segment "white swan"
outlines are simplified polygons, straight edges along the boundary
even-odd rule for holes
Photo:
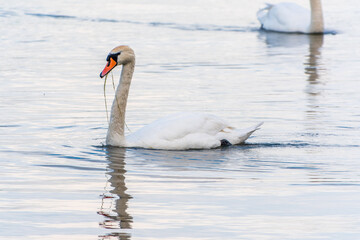
[[[107,57],[108,62],[104,69],[100,75],[101,78],[108,74],[112,69],[118,65],[123,65],[119,84],[116,90],[113,105],[112,103],[111,115],[106,140],[107,145],[122,147],[136,147],[156,149],[178,150],[193,149],[207,149],[230,145],[243,143],[253,132],[257,130],[262,123],[246,129],[236,129],[218,117],[209,114],[195,113],[177,113],[158,120],[125,137],[124,135],[125,115],[128,94],[135,64],[135,55],[133,50],[127,46],[118,46],[111,51]]]
[[[310,0],[310,7],[311,11],[305,8],[294,3],[286,2],[273,5],[274,4],[267,4],[267,7],[260,9],[257,13],[257,18],[261,24],[261,28],[271,31],[284,32],[305,33],[309,34],[314,33],[324,33],[324,24],[321,0]]]

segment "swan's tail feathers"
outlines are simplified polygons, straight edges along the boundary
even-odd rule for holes
[[[264,18],[267,14],[270,9],[273,8],[274,4],[266,3],[266,6],[265,7],[258,10],[256,16],[257,14],[257,19],[259,20],[262,25],[263,25],[263,22]]]
[[[257,124],[244,130],[246,132],[247,132],[248,135],[249,133],[248,137],[254,132],[257,130],[259,130],[261,125],[263,125],[263,122],[261,122]]]
[[[260,128],[263,124],[265,122],[261,122],[252,127],[256,129],[253,131],[260,129]]]
[[[246,139],[248,139],[251,135],[253,133],[257,130],[261,128],[259,127],[264,123],[262,122],[259,123],[251,127],[244,129],[239,130],[240,134],[239,135],[238,143],[236,144],[239,144],[244,143]]]
[[[269,10],[275,5],[270,3],[265,3],[266,6],[258,11],[259,12],[260,11],[264,11]]]

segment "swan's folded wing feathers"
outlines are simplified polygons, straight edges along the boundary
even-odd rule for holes
[[[257,15],[258,20],[262,23],[264,20],[264,16],[265,18],[268,12],[274,5],[269,3],[266,3],[266,6],[258,10],[256,15]]]
[[[180,139],[190,134],[195,133],[205,133],[210,135],[214,135],[218,132],[225,128],[228,124],[221,119],[213,115],[207,114],[186,112],[184,113],[174,114],[164,118],[159,121],[154,122],[149,126],[156,125],[161,125],[157,130],[155,134],[160,138],[165,139],[170,141],[176,139]]]
[[[223,120],[213,115],[207,114],[186,112],[182,113],[173,114],[155,121],[133,133],[126,137],[127,146],[140,145],[152,146],[157,145],[165,145],[165,141],[169,145],[186,144],[186,141],[193,144],[198,145],[202,143],[200,142],[208,142],[211,137],[215,140],[214,136],[220,131],[229,125]],[[195,144],[197,140],[198,144]],[[209,145],[208,143],[204,145]],[[209,144],[214,145],[214,143]]]
[[[259,124],[247,129],[236,129],[220,118],[210,114],[194,113],[177,113],[158,120],[140,129],[136,132],[126,137],[127,147],[140,147],[160,149],[182,150],[187,149],[207,149],[219,147],[222,139],[226,139],[233,144],[238,144],[244,141],[260,126]]]
[[[306,32],[308,27],[310,23],[310,11],[307,9],[295,3],[289,2],[284,2],[272,6],[261,9],[257,12],[257,17],[261,24],[264,29],[269,30],[283,32]]]

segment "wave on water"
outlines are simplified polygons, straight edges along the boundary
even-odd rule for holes
[[[4,125],[0,125],[0,128],[14,128],[21,127],[21,125],[15,124],[6,124]]]
[[[40,17],[46,17],[60,19],[77,19],[77,17],[73,16],[66,15],[50,14],[33,13],[26,13],[26,15]]]
[[[258,31],[258,28],[250,27],[229,26],[225,26],[209,24],[183,24],[168,22],[144,22],[128,20],[121,20],[101,18],[86,18],[73,16],[69,15],[55,14],[33,13],[25,13],[25,15],[43,18],[66,19],[72,19],[82,21],[101,22],[120,23],[124,23],[140,25],[146,25],[152,27],[157,27],[170,28],[179,30],[190,31],[213,31],[236,32],[249,32]]]
[[[215,31],[236,32],[249,32],[255,30],[252,28],[245,28],[237,26],[223,26],[207,24],[206,25],[196,24],[181,24],[173,23],[153,22],[149,22],[151,23],[146,23],[147,25],[155,27],[164,27],[176,29],[180,30],[193,31]]]
[[[275,142],[245,143],[238,145],[234,145],[227,147],[218,148],[212,149],[199,149],[193,150],[195,149],[183,150],[173,150],[175,151],[170,150],[170,152],[194,152],[209,151],[221,149],[235,149],[233,148],[242,149],[265,148],[321,148],[356,148],[360,147],[360,145],[355,145],[357,144],[352,145],[332,144],[317,144],[305,142],[297,141],[293,141],[295,142],[283,142],[285,143]],[[140,151],[142,150],[152,152],[160,151],[161,152],[169,152],[169,150],[146,149],[142,148],[123,148],[126,149],[138,150]],[[115,148],[111,146],[99,145],[94,145],[91,147],[95,148],[105,150],[108,148]]]
[[[107,169],[100,166],[105,165],[106,161],[102,159],[104,155],[103,150],[99,155],[99,151],[85,152],[81,152],[81,156],[79,156],[68,154],[56,153],[48,151],[32,151],[7,150],[2,152],[21,154],[28,156],[41,156],[45,163],[32,164],[35,166],[39,167],[60,168],[64,168],[76,170],[91,171],[104,171]],[[54,159],[58,158],[59,160],[58,162],[54,163]],[[60,159],[64,159],[68,164]],[[68,147],[67,145],[63,147]],[[43,159],[49,159],[48,160]],[[89,165],[91,166],[86,166]]]
[[[144,22],[129,20],[122,20],[102,18],[96,18],[80,17],[69,15],[57,14],[35,13],[25,13],[25,15],[39,17],[43,18],[66,19],[72,19],[82,21],[100,22],[119,23],[124,23],[140,25],[146,25],[152,27],[159,27],[168,28],[186,31],[209,31],[232,32],[266,32],[284,34],[290,34],[288,33],[284,33],[272,31],[268,31],[261,29],[258,27],[247,27],[233,26],[231,25],[225,26],[210,24],[185,24],[169,22]],[[338,32],[334,30],[326,30],[323,34],[330,35],[336,35]],[[14,15],[13,12],[0,12],[0,16]],[[293,35],[304,35],[297,33],[293,33]]]
[[[14,12],[12,11],[5,11],[7,10],[0,9],[0,17],[5,17],[14,16],[18,15]]]
[[[356,148],[360,147],[360,145],[352,145],[332,144],[316,144],[304,142],[298,142],[278,143],[269,143],[264,142],[266,143],[246,143],[241,145],[237,145],[241,148],[315,148],[313,147],[320,148]]]
[[[102,171],[102,172],[106,170],[106,168],[102,168],[88,167],[84,167],[71,165],[67,165],[59,164],[60,165],[52,164],[41,164],[37,165],[34,166],[38,166],[41,167],[58,168],[64,168],[76,170],[93,171]]]
[[[263,143],[246,143],[238,146],[241,148],[301,148],[310,147],[314,147],[315,145],[310,143],[302,142],[297,142],[279,143],[274,143],[267,142]],[[317,147],[322,147],[320,146],[316,146]]]

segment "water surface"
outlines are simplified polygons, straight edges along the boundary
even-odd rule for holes
[[[7,239],[267,239],[358,239],[360,235],[360,149],[359,47],[358,2],[352,0],[346,5],[334,0],[323,2],[327,28],[337,34],[317,35],[280,34],[260,31],[255,15],[263,1],[240,1],[212,2],[200,0],[185,3],[181,1],[76,1],[5,1],[0,8],[0,19],[3,29],[0,41],[3,48],[0,69],[0,120],[0,239]],[[107,52],[120,43],[129,45],[136,51],[137,63],[127,108],[127,124],[131,132],[162,116],[180,111],[200,111],[219,115],[240,128],[264,121],[263,127],[244,145],[220,149],[196,151],[165,151],[138,149],[103,148],[107,127],[103,93],[103,81],[98,76],[104,66]],[[108,103],[114,97],[110,83],[107,88]],[[119,69],[113,73],[117,82]]]

